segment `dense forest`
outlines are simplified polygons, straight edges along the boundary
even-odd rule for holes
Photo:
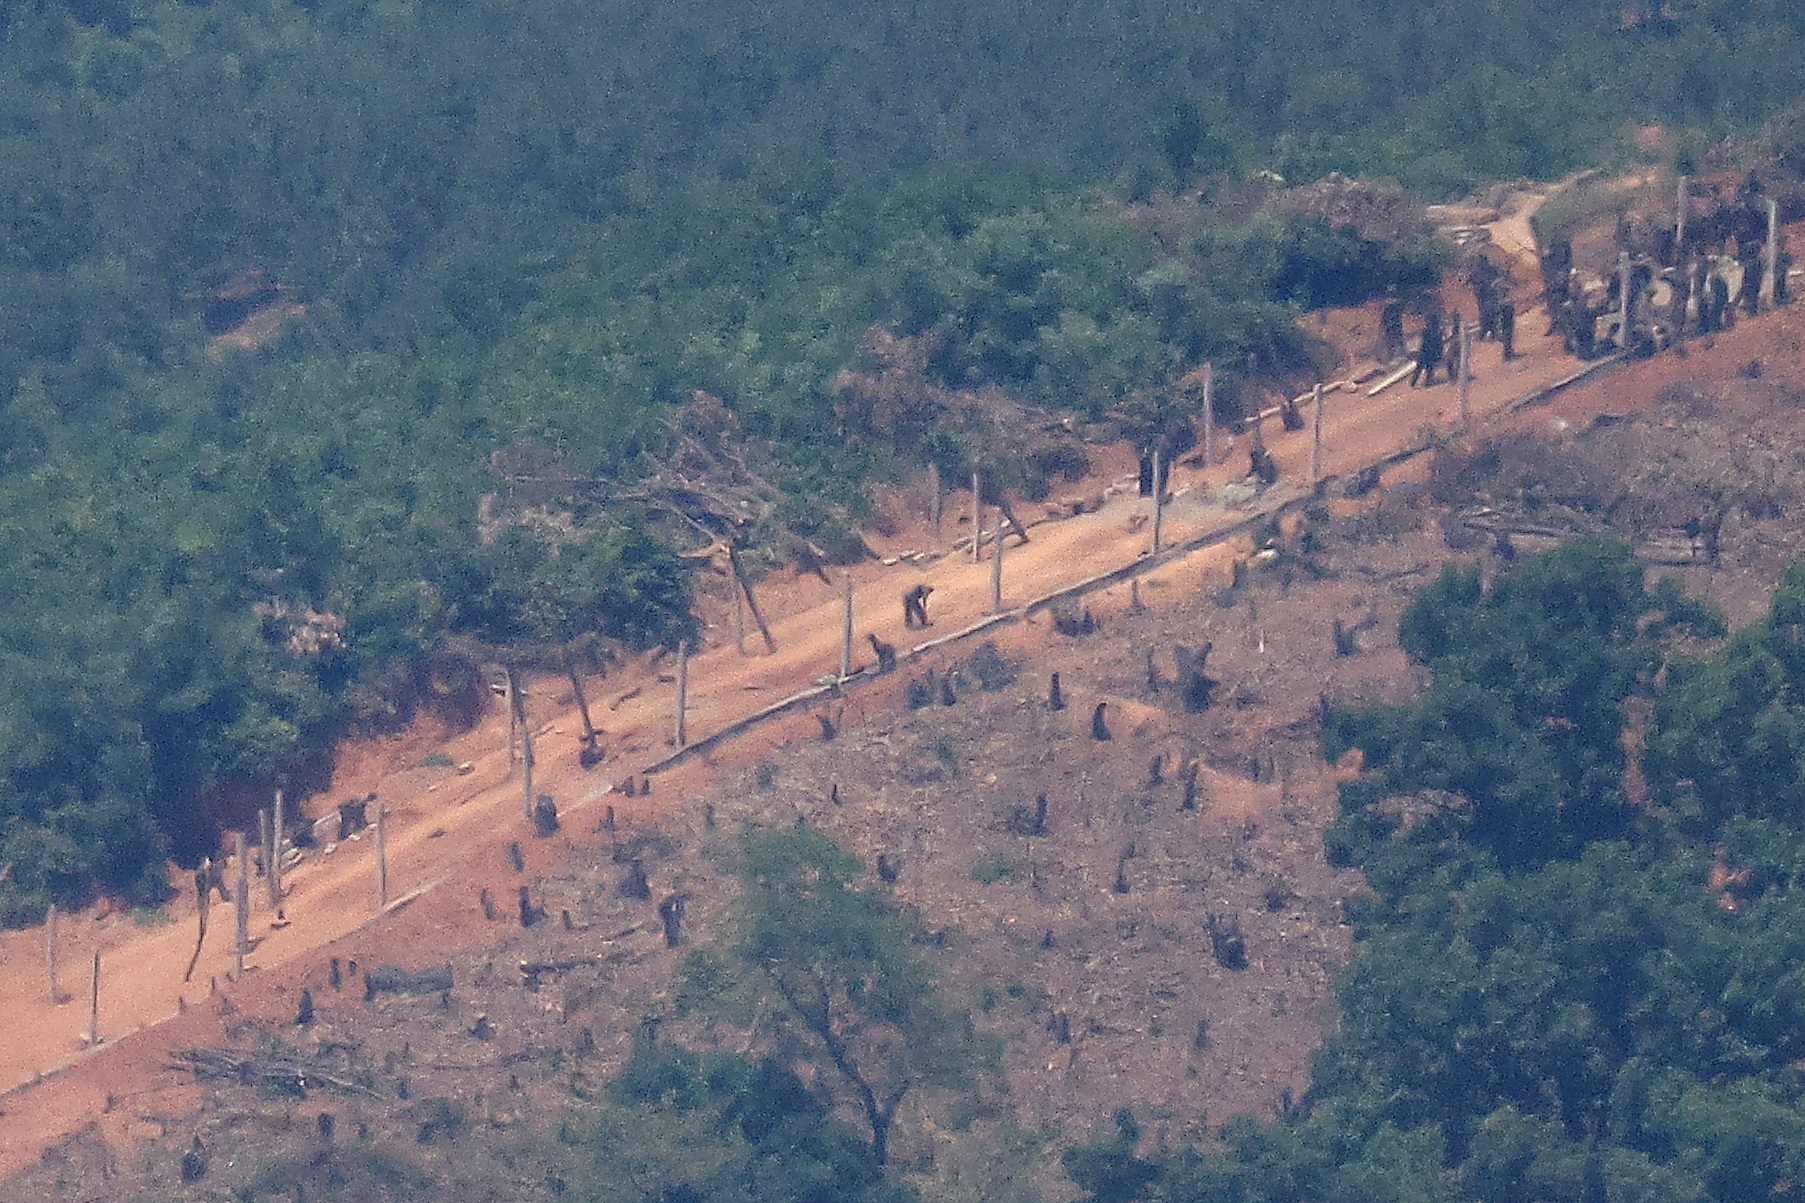
[[[792,498],[772,522],[832,547],[860,506],[859,483],[934,459],[962,469],[972,456],[967,430],[936,408],[860,427],[834,386],[878,324],[919,343],[937,388],[985,389],[1094,417],[1114,409],[1157,431],[1176,376],[1204,359],[1281,366],[1304,354],[1291,320],[1298,307],[1359,296],[1423,271],[1431,256],[1293,218],[1200,216],[1176,239],[1122,221],[1120,205],[1212,181],[1230,192],[1256,168],[1302,179],[1346,167],[1441,191],[1487,176],[1557,173],[1610,151],[1627,122],[1668,121],[1712,132],[1748,126],[1787,102],[1805,15],[1773,2],[1502,10],[1491,4],[961,5],[771,7],[466,0],[169,3],[19,0],[0,9],[0,494],[7,586],[0,600],[0,919],[16,923],[97,887],[156,900],[167,855],[198,857],[238,798],[316,781],[322,750],[351,724],[396,721],[438,680],[470,677],[447,640],[491,650],[550,645],[583,630],[630,648],[676,637],[690,624],[677,550],[616,488],[675,437],[679,408],[699,392],[722,399],[761,470]],[[492,453],[525,445],[553,454],[584,487],[572,538],[478,537]]]

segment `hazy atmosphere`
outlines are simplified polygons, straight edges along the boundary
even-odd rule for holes
[[[634,0],[0,0],[0,1005],[0,1199],[1053,1203],[1730,1203],[1805,1198],[1805,680],[1805,336],[1793,250],[1805,228],[1805,8],[1772,0],[1501,4],[1464,0],[653,5]]]

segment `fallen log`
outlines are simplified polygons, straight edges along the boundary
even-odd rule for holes
[[[381,992],[407,993],[442,993],[453,989],[453,976],[451,966],[448,964],[412,972],[390,965],[384,965],[368,971],[365,978],[367,999]]]

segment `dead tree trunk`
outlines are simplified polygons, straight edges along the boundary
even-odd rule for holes
[[[768,626],[759,608],[750,583],[746,577],[741,563],[736,545],[729,541],[728,546],[729,563],[734,577],[764,641],[768,654],[776,654],[777,647]]]
[[[209,906],[212,889],[211,880],[211,859],[203,860],[201,868],[196,870],[195,877],[198,910],[197,915],[197,941],[183,977],[185,983],[191,979],[201,953],[207,931]],[[56,994],[54,953],[52,956],[51,967],[53,1002]]]
[[[582,679],[574,658],[567,645],[562,651],[563,666],[572,686],[573,697],[577,705],[583,728],[583,740],[585,747],[595,748],[599,733],[593,722]]]

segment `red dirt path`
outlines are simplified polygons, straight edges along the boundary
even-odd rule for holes
[[[504,907],[513,895],[504,846],[521,841],[531,874],[552,869],[566,839],[587,842],[605,804],[628,823],[676,805],[702,776],[748,764],[786,739],[815,729],[808,714],[790,715],[736,739],[706,759],[659,774],[650,798],[609,794],[610,786],[667,752],[673,688],[642,662],[591,689],[612,757],[588,774],[576,766],[578,724],[556,680],[540,681],[529,703],[539,754],[538,790],[557,796],[566,825],[560,840],[534,841],[521,817],[520,788],[510,772],[500,708],[440,749],[454,761],[474,761],[474,772],[406,767],[427,750],[417,739],[359,749],[331,791],[332,799],[376,789],[387,807],[390,896],[412,899],[378,917],[369,837],[311,856],[288,877],[287,926],[274,930],[261,890],[254,885],[252,970],[242,982],[228,983],[232,908],[215,903],[207,944],[191,984],[180,980],[195,938],[192,903],[177,902],[172,923],[147,929],[118,913],[65,919],[61,953],[64,990],[80,999],[51,1008],[44,983],[42,929],[0,935],[0,1008],[23,1019],[0,1034],[0,1172],[11,1173],[64,1135],[96,1119],[110,1138],[127,1139],[149,1094],[163,1113],[181,1113],[196,1096],[167,1066],[172,1050],[222,1042],[223,1010],[292,1016],[291,982],[330,956],[417,966],[494,938],[477,905],[485,886]],[[727,631],[710,630],[716,643],[690,659],[689,731],[695,739],[837,670],[840,634],[839,590],[810,577],[764,595],[779,652],[740,658]],[[1596,414],[1636,409],[1675,377],[1728,373],[1754,357],[1798,352],[1805,321],[1784,311],[1690,348],[1690,360],[1666,356],[1573,389],[1548,406],[1501,419],[1490,426],[1582,425]],[[1149,537],[1130,523],[1149,503],[1121,495],[1095,514],[1037,526],[1031,544],[1007,549],[1004,604],[1012,605],[1136,558]],[[1348,473],[1414,442],[1424,426],[1448,428],[1456,417],[1456,390],[1446,383],[1430,389],[1332,394],[1325,408],[1323,472]],[[855,569],[855,627],[907,647],[897,597],[915,579],[931,580],[937,634],[976,620],[987,609],[990,568],[953,554],[923,567],[866,565]],[[1477,351],[1471,410],[1482,429],[1514,399],[1575,370],[1534,311],[1521,320],[1523,359],[1504,365],[1491,344]],[[1242,474],[1245,440],[1211,470],[1178,468],[1166,522],[1167,542],[1180,543],[1246,516],[1203,499]],[[1266,435],[1287,483],[1307,475],[1309,434],[1283,434],[1270,422]],[[101,1048],[85,1051],[87,959],[102,949]],[[1337,317],[1353,328],[1376,329],[1375,309]],[[324,796],[305,802],[311,814],[331,805]]]

